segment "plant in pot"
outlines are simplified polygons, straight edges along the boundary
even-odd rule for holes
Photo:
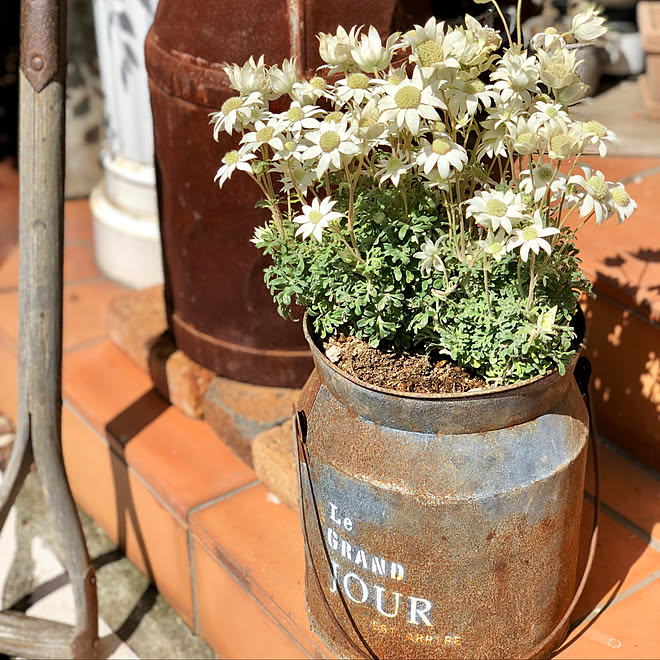
[[[590,290],[575,248],[575,233],[584,222],[629,217],[636,206],[624,189],[580,159],[589,146],[603,153],[614,135],[598,122],[579,120],[568,109],[584,93],[575,52],[566,48],[565,36],[549,30],[535,37],[533,56],[511,34],[501,35],[466,15],[465,26],[447,26],[434,20],[383,40],[372,27],[319,35],[320,55],[327,64],[312,80],[299,79],[291,62],[267,68],[262,59],[225,67],[237,95],[211,118],[216,130],[242,135],[236,149],[225,154],[217,175],[220,185],[240,170],[260,187],[270,220],[255,231],[254,244],[273,259],[264,276],[283,316],[296,304],[306,308],[305,331],[316,362],[316,374],[303,394],[305,414],[297,415],[302,521],[306,544],[307,606],[313,626],[333,651],[345,657],[524,657],[546,653],[567,631],[566,611],[573,600],[588,427],[587,412],[572,375],[579,343],[572,323],[580,293]],[[602,18],[591,13],[574,18],[571,36],[586,42],[603,34]]]

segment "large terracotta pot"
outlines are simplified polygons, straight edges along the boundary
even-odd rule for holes
[[[310,71],[320,64],[315,33],[334,31],[338,25],[375,24],[382,33],[388,32],[396,0],[368,0],[358,3],[348,0],[253,0],[200,1],[161,0],[145,47],[153,113],[161,227],[166,275],[166,295],[170,324],[178,347],[195,361],[226,377],[265,385],[300,386],[313,367],[300,325],[280,318],[263,282],[263,270],[267,263],[250,241],[255,226],[266,222],[265,210],[253,208],[260,195],[248,177],[235,177],[219,191],[213,180],[223,154],[235,146],[236,136],[221,135],[219,146],[213,142],[208,115],[234,94],[220,65],[224,62],[244,63],[250,56],[264,54],[267,64],[279,63],[283,58],[297,57],[301,70]]]

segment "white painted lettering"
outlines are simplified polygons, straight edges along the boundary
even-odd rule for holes
[[[371,560],[371,572],[375,574],[375,575],[384,576],[386,575],[386,560],[383,558],[373,556]]]
[[[430,627],[432,625],[429,619],[426,615],[431,609],[432,603],[425,599],[412,596],[408,596],[409,604],[409,616],[408,621],[412,624],[419,625],[418,617],[422,620],[425,625]]]
[[[393,562],[391,564],[391,579],[400,581],[403,580],[405,574],[404,567],[400,564]]]
[[[341,539],[341,556],[347,559],[350,560],[352,559],[352,547],[350,543],[343,539]]]
[[[394,613],[389,613],[385,612],[383,606],[383,596],[385,589],[381,586],[374,585],[374,589],[376,593],[376,598],[375,603],[377,612],[385,617],[392,618],[397,616],[399,612],[401,594],[397,592],[393,592],[394,600]]]
[[[332,575],[331,593],[337,593],[338,587],[338,572],[339,568],[337,564],[332,560],[330,560]]]
[[[356,603],[364,603],[367,599],[369,594],[369,590],[367,585],[360,577],[353,573],[349,573],[344,576],[343,583],[344,591],[350,600]],[[349,584],[349,579],[350,579],[359,583],[361,590],[361,598],[356,598],[351,591]]]
[[[346,517],[343,522],[344,527],[348,532],[352,531],[353,527],[353,523],[351,519],[347,517]]]
[[[331,502],[329,503],[330,509],[330,519],[338,525],[341,526],[342,523],[341,518],[340,519],[337,515],[337,508],[335,504]]]
[[[339,539],[338,535],[332,528],[328,528],[327,530],[328,544],[332,550],[338,550],[339,544]]]
[[[354,561],[355,565],[361,566],[365,569],[368,569],[367,559],[365,551],[361,549],[358,549],[355,556]]]

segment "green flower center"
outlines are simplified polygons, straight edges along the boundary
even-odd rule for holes
[[[369,79],[365,74],[361,73],[355,73],[348,76],[347,80],[347,84],[349,88],[354,89],[365,89],[368,87]]]
[[[495,241],[488,246],[488,250],[493,254],[495,255],[501,253],[504,249],[504,247],[502,243]]]
[[[552,137],[550,141],[550,146],[552,150],[555,154],[562,155],[570,151],[573,141],[571,137],[565,134],[561,134]]]
[[[557,109],[553,106],[550,106],[546,108],[545,113],[549,118],[556,118],[556,117],[558,113]]]
[[[432,144],[432,150],[434,154],[441,155],[445,155],[451,150],[452,146],[451,141],[447,138],[442,137],[434,140]]]
[[[404,78],[404,74],[400,71],[397,71],[393,73],[388,77],[388,83],[394,85],[398,85]]]
[[[536,176],[543,182],[547,183],[552,179],[553,173],[553,168],[546,166],[540,166],[536,171]]]
[[[496,217],[504,217],[506,213],[507,209],[506,205],[503,201],[496,199],[489,199],[486,204],[486,212],[490,215]]]
[[[292,141],[287,141],[284,145],[285,150],[292,152],[296,149],[296,143]]]
[[[274,128],[269,126],[265,126],[258,131],[256,135],[257,141],[262,142],[267,142],[273,137],[274,133]]]
[[[594,175],[585,182],[590,191],[591,196],[598,200],[606,198],[608,194],[608,190],[607,183],[602,176]]]
[[[238,163],[240,159],[240,155],[239,155],[238,151],[234,150],[225,154],[224,160],[227,165],[234,165]]]
[[[534,226],[527,226],[522,230],[521,235],[525,242],[534,240],[539,238],[538,229]]]
[[[343,117],[343,113],[339,111],[335,111],[328,113],[324,119],[325,122],[340,122]]]
[[[485,85],[480,79],[474,79],[467,82],[465,86],[465,92],[469,94],[476,94],[481,92],[485,90]]]
[[[316,90],[324,90],[326,86],[325,80],[319,76],[315,76],[309,81],[312,88]]]
[[[243,101],[241,97],[237,96],[228,99],[222,104],[221,108],[221,112],[225,115],[229,114],[230,112],[239,108],[243,106]]]
[[[532,133],[520,133],[516,138],[516,142],[522,145],[530,145],[532,141],[532,137],[533,137]]]
[[[289,121],[294,122],[298,122],[304,118],[304,114],[301,108],[297,106],[292,106],[287,112],[287,117]]]
[[[320,136],[319,145],[324,152],[330,152],[334,150],[339,146],[340,142],[340,138],[338,134],[334,131],[327,131]]]
[[[417,50],[420,62],[423,67],[429,67],[436,63],[442,62],[444,58],[443,50],[441,45],[434,41],[428,40],[418,45]]]
[[[398,90],[394,98],[396,105],[401,109],[406,109],[417,108],[421,100],[421,92],[415,87],[411,85],[407,85]]]
[[[630,198],[628,194],[624,188],[619,187],[612,189],[611,194],[612,198],[614,202],[617,206],[626,206],[630,203]]]
[[[604,138],[607,134],[607,130],[605,126],[595,120],[591,120],[584,124],[584,130],[589,134],[595,135],[599,138]]]
[[[313,210],[309,213],[308,217],[308,221],[311,223],[315,225],[319,223],[323,218],[323,214],[319,211],[317,210]]]

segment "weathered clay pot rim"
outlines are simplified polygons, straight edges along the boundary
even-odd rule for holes
[[[320,360],[335,373],[356,385],[382,394],[418,400],[435,400],[442,401],[497,397],[498,395],[505,394],[545,381],[550,385],[551,381],[560,380],[571,374],[579,357],[582,346],[576,350],[571,361],[567,366],[564,376],[560,375],[558,369],[512,384],[471,390],[459,393],[430,393],[408,392],[386,388],[364,381],[341,369],[330,361],[316,343],[312,334],[311,321],[306,311],[303,320],[303,331],[314,358]]]

